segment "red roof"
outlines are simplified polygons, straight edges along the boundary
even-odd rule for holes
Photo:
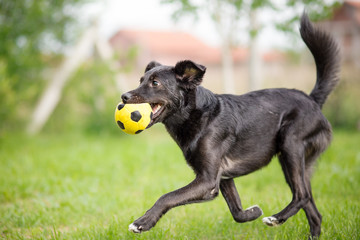
[[[282,52],[276,50],[272,50],[272,51],[265,52],[262,56],[262,60],[265,62],[278,62],[285,61],[286,59],[286,55]]]
[[[182,32],[173,32],[141,30],[121,30],[114,35],[110,40],[110,44],[117,50],[124,50],[128,49],[132,46],[137,46],[141,49],[139,58],[143,58],[143,62],[154,60],[167,64],[175,64],[178,60],[190,59],[198,62],[202,64],[221,64],[221,52],[218,48],[212,47],[206,44],[188,33]],[[236,62],[243,61],[247,58],[247,50],[242,49],[238,49],[233,52],[233,57]]]

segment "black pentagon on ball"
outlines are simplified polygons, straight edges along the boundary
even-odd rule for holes
[[[122,103],[120,103],[117,107],[118,110],[120,111],[125,105]]]
[[[124,125],[121,121],[117,121],[118,126],[122,129],[124,130],[125,129]]]
[[[138,134],[142,132],[144,130],[139,130],[134,133],[137,134]]]
[[[138,122],[142,117],[140,112],[139,111],[135,111],[131,113],[131,118],[134,122]]]

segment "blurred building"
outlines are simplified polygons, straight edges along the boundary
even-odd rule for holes
[[[335,10],[332,18],[326,21],[319,22],[318,25],[325,29],[337,38],[341,46],[342,57],[344,61],[349,62],[355,63],[360,68],[360,1],[345,1],[339,8]]]
[[[223,89],[222,56],[221,49],[216,47],[210,46],[188,33],[177,31],[164,31],[142,30],[120,30],[110,38],[109,42],[112,47],[119,56],[119,61],[124,64],[127,60],[120,56],[126,56],[127,52],[135,48],[137,53],[135,61],[136,68],[134,76],[128,75],[129,83],[131,87],[132,78],[138,78],[140,73],[150,61],[154,60],[166,65],[172,65],[181,60],[189,59],[206,66],[207,68],[206,80],[204,82],[204,86],[220,91]],[[235,48],[232,52],[233,61],[235,66],[234,71],[234,76],[241,76],[241,80],[236,80],[236,91],[241,92],[248,88],[247,77],[248,72],[247,67],[249,54],[247,48]],[[262,61],[268,63],[272,63],[284,61],[285,55],[277,51],[272,51],[262,54]]]
[[[221,53],[219,49],[208,45],[188,33],[176,31],[161,31],[139,30],[119,30],[110,40],[111,46],[118,52],[128,51],[130,48],[135,47],[138,49],[138,55],[137,64],[142,67],[146,65],[149,61],[154,60],[164,64],[172,65],[181,60],[190,59],[205,65],[217,65],[221,64]],[[233,58],[235,62],[240,62],[245,61],[248,52],[244,49],[238,49],[233,52]]]
[[[203,84],[207,87],[221,91],[223,87],[222,74],[222,60],[221,49],[210,46],[188,33],[177,31],[164,31],[142,30],[120,30],[109,39],[110,44],[117,54],[119,54],[120,63],[125,64],[127,60],[122,57],[129,51],[135,48],[137,53],[135,60],[135,71],[127,76],[129,87],[135,87],[131,84],[139,82],[134,80],[139,78],[139,71],[143,71],[148,63],[153,60],[165,65],[175,65],[178,61],[187,59],[192,60],[207,67],[206,80]],[[232,51],[234,64],[241,65],[247,61],[248,53],[247,49],[239,48]],[[238,89],[245,89],[242,83],[238,85]],[[233,71],[243,71],[241,68],[237,68]]]

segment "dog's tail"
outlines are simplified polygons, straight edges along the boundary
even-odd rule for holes
[[[308,47],[312,54],[314,58],[317,70],[317,77],[316,84],[314,88],[310,94],[310,96],[321,108],[325,101],[327,97],[334,88],[339,81],[339,77],[338,75],[340,67],[340,54],[338,45],[332,36],[315,28],[310,21],[306,13],[303,13],[301,20],[300,33],[303,40]]]

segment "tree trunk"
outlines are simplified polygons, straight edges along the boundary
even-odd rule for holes
[[[251,10],[250,15],[250,26],[251,32],[250,36],[249,53],[249,90],[252,91],[257,90],[261,88],[261,60],[258,47],[258,33],[257,35],[259,28],[257,21],[256,12],[255,10]]]
[[[86,58],[94,44],[97,28],[93,27],[86,31],[72,52],[71,56],[68,56],[63,64],[55,74],[39,101],[32,116],[31,122],[28,126],[28,133],[35,134],[39,132],[42,128],[54,110],[58,103],[61,97],[62,91],[65,84],[71,75]]]
[[[229,15],[226,15],[224,8],[226,8],[226,4],[222,1],[218,0],[213,2],[214,5],[212,10],[214,23],[222,42],[221,43],[222,69],[223,83],[224,91],[230,94],[235,93],[234,78],[233,74],[234,68],[233,64],[232,49],[231,50],[232,42],[232,29],[227,28],[227,20],[229,17]]]
[[[233,64],[233,59],[231,50],[231,46],[230,39],[225,37],[224,39],[223,37],[222,50],[222,69],[224,85],[224,89],[225,93],[232,94],[236,93],[235,92],[235,88],[233,72],[234,67]]]

